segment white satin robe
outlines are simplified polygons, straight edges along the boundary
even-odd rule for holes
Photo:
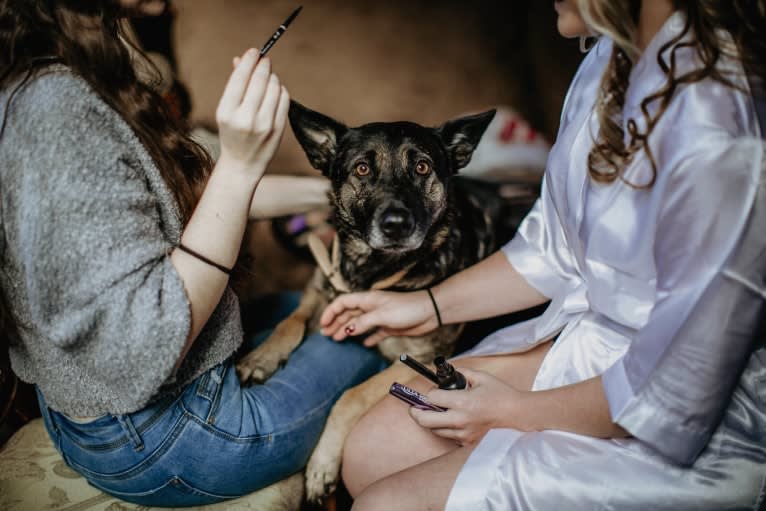
[[[513,267],[552,302],[541,317],[493,333],[465,356],[522,352],[561,332],[543,362],[532,388],[538,390],[565,385],[601,375],[613,419],[630,432],[634,438],[605,440],[558,431],[525,433],[510,429],[492,430],[484,437],[462,469],[449,497],[447,510],[557,510],[758,509],[763,500],[766,464],[766,354],[751,345],[759,321],[763,332],[766,231],[752,228],[755,204],[761,204],[759,226],[766,227],[763,184],[764,148],[754,102],[738,62],[722,62],[720,68],[734,70],[742,92],[709,80],[681,87],[649,139],[657,162],[657,179],[650,190],[636,190],[619,181],[604,186],[588,178],[586,158],[598,129],[594,106],[599,81],[611,55],[611,42],[603,37],[585,58],[572,83],[564,107],[558,136],[549,158],[540,199],[504,250]],[[633,118],[643,127],[639,103],[667,80],[656,61],[659,48],[682,30],[686,18],[679,11],[668,20],[633,68],[623,119]],[[728,279],[750,304],[739,309],[720,290],[722,273],[735,273],[732,254],[750,224],[750,239],[759,243],[744,264],[754,279]],[[624,175],[632,183],[646,183],[651,173],[647,156],[641,151]],[[679,73],[697,66],[691,49],[677,51]],[[706,295],[714,300],[704,311],[701,305]]]

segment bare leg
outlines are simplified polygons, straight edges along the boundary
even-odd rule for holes
[[[399,511],[410,511],[443,510],[446,505],[450,492],[462,467],[472,452],[473,446],[458,447],[438,457],[387,477],[371,485],[355,500],[352,511],[387,511],[393,508]]]
[[[360,420],[347,439],[343,450],[342,473],[344,482],[352,497],[360,494],[367,486],[390,475],[443,455],[459,448],[455,443],[432,434],[429,430],[422,428],[409,417],[407,405],[388,395]],[[455,366],[486,371],[520,389],[530,389],[542,361],[551,345],[547,342],[525,353],[510,355],[465,358],[455,361]],[[434,384],[418,376],[406,384],[422,393],[429,390]]]

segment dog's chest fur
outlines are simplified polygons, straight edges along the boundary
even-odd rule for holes
[[[467,165],[482,136],[495,114],[494,110],[453,119],[437,127],[428,127],[408,121],[368,123],[358,127],[350,127],[292,101],[289,114],[291,125],[312,166],[321,171],[331,182],[330,201],[341,254],[338,270],[346,285],[341,286],[336,275],[331,276],[336,285],[355,291],[364,291],[386,285],[387,289],[397,291],[413,291],[429,288],[487,256],[495,249],[494,223],[483,211],[491,211],[472,198],[456,177],[459,170]],[[391,360],[405,351],[428,362],[436,355],[450,355],[461,329],[461,325],[448,325],[420,338],[386,339],[377,346]],[[323,302],[313,313],[315,323],[317,314],[338,292],[320,272],[312,283],[312,298]],[[328,273],[337,271],[329,267],[322,263]]]
[[[341,274],[353,292],[369,290],[373,285],[405,268],[410,268],[402,279],[387,290],[406,291],[421,290],[435,285],[450,276],[480,261],[496,249],[494,230],[495,219],[491,218],[473,195],[457,182],[450,185],[447,209],[441,219],[434,225],[420,248],[405,255],[392,256],[372,249],[354,234],[355,230],[342,222],[337,227],[342,256],[340,267]],[[387,339],[379,344],[378,348],[387,359],[396,360],[404,352],[425,361],[430,361],[437,355],[450,356],[463,325],[446,325],[423,337],[400,337]],[[319,313],[339,294],[321,271],[317,270],[312,284],[321,290],[323,300],[311,327],[316,329]]]

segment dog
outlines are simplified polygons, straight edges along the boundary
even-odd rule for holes
[[[313,246],[319,265],[294,312],[276,327],[269,339],[238,361],[237,373],[244,384],[263,382],[284,363],[308,331],[317,329],[319,317],[324,309],[339,293],[375,289],[402,291],[425,290],[496,251],[496,220],[487,212],[499,210],[489,206],[455,178],[460,168],[467,165],[484,132],[495,114],[494,110],[449,121],[435,129],[410,122],[376,122],[352,128],[292,100],[289,112],[290,124],[311,165],[331,181],[330,202],[332,207],[331,220],[336,232],[332,258],[323,247]],[[345,393],[335,405],[306,469],[307,500],[317,502],[334,490],[339,476],[343,442],[360,417],[387,393],[388,387],[399,373],[403,378],[412,375],[403,363],[395,365]],[[437,356],[450,356],[464,325],[450,324],[420,337],[388,337],[376,346],[384,357],[393,362],[404,352],[427,364]]]

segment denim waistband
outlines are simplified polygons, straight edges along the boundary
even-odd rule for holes
[[[49,426],[56,435],[60,434],[61,423],[65,422],[68,428],[83,431],[102,426],[104,420],[116,420],[125,434],[125,441],[130,442],[135,450],[140,451],[144,446],[140,433],[145,430],[161,417],[165,411],[179,399],[181,395],[167,397],[159,400],[136,412],[124,414],[107,414],[84,421],[77,420],[64,413],[52,409],[47,405],[40,389],[36,387],[41,414]]]

